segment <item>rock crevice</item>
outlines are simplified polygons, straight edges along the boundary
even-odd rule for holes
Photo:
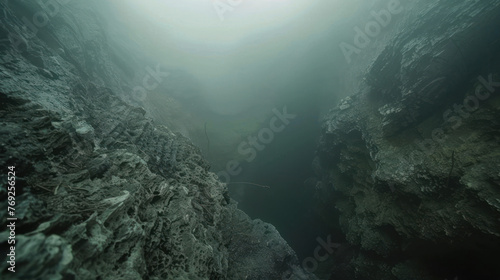
[[[423,13],[389,41],[371,65],[358,92],[347,98],[325,118],[318,156],[322,165],[322,181],[318,190],[322,205],[334,204],[338,212],[323,212],[322,215],[338,220],[348,242],[357,249],[346,265],[338,264],[334,266],[332,274],[343,279],[451,279],[493,279],[499,277],[500,272],[492,260],[500,246],[499,176],[500,159],[498,120],[499,114],[498,97],[487,81],[499,81],[499,41],[489,31],[498,24],[500,17],[500,5],[499,1],[473,2],[445,2],[431,4]]]

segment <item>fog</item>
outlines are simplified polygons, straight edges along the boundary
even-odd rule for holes
[[[365,23],[372,8],[367,1],[327,0],[316,1],[302,0],[203,1],[199,0],[116,0],[109,2],[106,11],[110,35],[117,48],[136,49],[138,58],[147,61],[145,67],[160,67],[163,72],[168,73],[157,88],[150,90],[141,98],[130,99],[144,108],[154,120],[187,137],[199,148],[221,181],[228,183],[230,194],[251,217],[260,218],[275,225],[299,254],[311,251],[305,239],[314,242],[322,223],[313,218],[311,200],[313,191],[307,189],[308,178],[314,177],[311,167],[319,134],[321,115],[344,97],[350,95],[355,86],[349,76],[350,66],[339,46],[340,41],[351,42],[354,34],[353,27]],[[272,126],[276,111],[296,116],[281,130],[272,135],[270,140],[252,147],[250,140]],[[147,73],[144,69],[133,69],[138,85]],[[308,225],[316,231],[298,230],[297,225]]]
[[[148,54],[168,69],[181,69],[190,74],[200,83],[203,89],[201,93],[211,110],[220,114],[236,114],[255,105],[273,104],[278,100],[283,104],[284,85],[296,81],[304,75],[325,75],[326,73],[310,73],[311,56],[315,46],[320,43],[325,43],[326,39],[332,40],[331,36],[335,26],[352,19],[353,15],[360,9],[359,1],[342,1],[338,0],[308,1],[275,0],[231,1],[238,4],[231,6],[225,1],[179,0],[126,0],[112,2],[115,17],[120,21],[121,28],[127,31],[129,38],[135,41]],[[331,52],[338,52],[338,46],[331,46]]]

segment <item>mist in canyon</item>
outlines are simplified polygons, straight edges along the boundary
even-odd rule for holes
[[[0,219],[10,222],[0,233],[0,252],[8,258],[0,266],[1,279],[304,279],[387,280],[498,279],[499,226],[500,98],[496,93],[500,84],[500,0],[476,1],[377,0],[86,0],[0,0],[0,165],[7,168],[0,193]]]
[[[355,34],[353,27],[362,24],[376,6],[371,6],[365,1],[209,1],[164,1],[156,0],[140,1],[128,0],[110,2],[103,10],[117,47],[136,49],[138,55],[145,55],[150,64],[138,72],[144,72],[145,86],[138,80],[140,88],[132,92],[131,100],[144,107],[156,122],[162,123],[187,137],[200,148],[221,181],[227,183],[231,197],[239,202],[239,207],[251,216],[272,223],[302,256],[306,257],[316,245],[316,236],[328,233],[327,229],[313,212],[313,192],[315,181],[312,165],[319,136],[321,116],[348,94],[353,85],[343,74],[350,66],[339,44],[343,41],[351,43]],[[289,114],[289,119],[273,121]]]

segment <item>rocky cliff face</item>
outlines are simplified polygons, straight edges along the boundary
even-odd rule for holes
[[[427,1],[420,1],[414,5],[426,8],[411,21],[403,21],[405,25],[386,45],[370,66],[360,86],[361,90],[344,99],[338,107],[330,111],[324,122],[321,143],[318,150],[318,157],[322,167],[317,174],[323,180],[316,185],[322,215],[328,220],[339,221],[350,248],[336,259],[331,279],[500,279],[500,271],[497,265],[500,246],[500,121],[500,73],[500,45],[498,29],[500,22],[500,1],[440,1],[431,4]]]
[[[237,208],[228,196],[226,186],[218,181],[196,147],[187,139],[145,117],[145,111],[124,101],[134,87],[134,81],[142,78],[134,74],[134,68],[143,68],[132,53],[111,47],[102,18],[93,8],[94,1],[47,1],[45,6],[36,1],[2,1],[0,13],[0,58],[0,128],[1,134],[0,165],[6,176],[8,166],[14,166],[16,178],[15,199],[15,264],[1,262],[1,279],[260,279],[316,279],[300,269],[294,252],[271,225],[251,219]],[[0,220],[7,221],[7,188],[2,186]],[[6,245],[11,232],[4,227],[0,233],[2,245]],[[2,185],[7,185],[7,177],[2,175]],[[6,270],[15,265],[15,273]],[[10,251],[1,250],[4,256]]]

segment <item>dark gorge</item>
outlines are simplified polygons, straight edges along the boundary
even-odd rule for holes
[[[117,1],[39,0],[0,0],[0,207],[1,279],[268,279],[381,280],[500,280],[500,96],[500,1],[405,1],[401,0],[345,1],[207,1],[129,0]]]

